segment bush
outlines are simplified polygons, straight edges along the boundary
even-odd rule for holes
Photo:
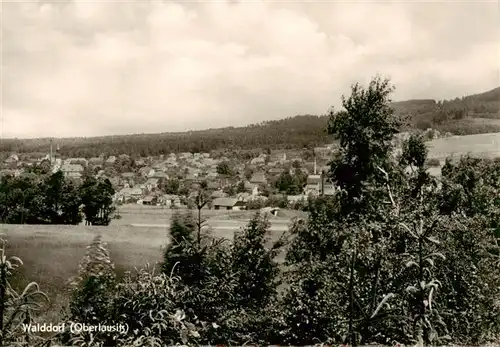
[[[286,208],[288,207],[288,203],[287,196],[285,195],[271,195],[266,202],[266,207],[273,207]]]
[[[231,249],[231,259],[232,271],[235,275],[237,283],[237,289],[235,295],[235,299],[239,307],[243,307],[255,310],[266,306],[276,294],[277,287],[280,283],[279,270],[278,264],[275,259],[278,256],[286,242],[286,236],[284,233],[269,249],[265,246],[269,243],[270,231],[270,224],[266,217],[257,212],[244,229],[240,232],[235,233],[233,243]]]
[[[251,199],[247,201],[247,209],[250,210],[259,210],[265,207],[266,207],[267,201],[267,199],[260,199],[256,198],[258,199]]]
[[[85,323],[91,325],[120,325],[128,327],[128,331],[120,332],[83,332],[71,335],[67,332],[61,337],[62,341],[77,346],[142,346],[196,343],[196,339],[199,335],[194,325],[186,321],[184,312],[180,303],[184,302],[188,296],[187,287],[182,285],[179,277],[157,274],[148,266],[137,271],[135,275],[127,272],[122,281],[116,282],[114,268],[104,243],[98,235],[88,247],[87,253],[80,263],[79,275],[70,282],[72,298],[69,309],[68,322]]]
[[[102,236],[98,234],[87,248],[87,252],[80,262],[78,275],[69,282],[71,298],[69,309],[69,313],[67,318],[68,322],[86,323],[91,325],[106,324],[113,325],[114,323],[110,314],[112,307],[113,295],[116,283],[115,278],[114,266],[110,259],[106,244],[102,240]],[[114,334],[101,333],[98,338],[106,343],[106,345],[111,344],[114,340]],[[73,343],[77,343],[84,337],[80,336],[70,336],[66,334],[65,339],[69,340]]]
[[[0,260],[0,346],[10,346],[14,345],[25,346],[29,346],[44,341],[40,336],[29,330],[25,332],[21,325],[28,325],[37,323],[36,317],[36,313],[40,311],[43,302],[49,300],[44,292],[40,291],[38,284],[34,282],[29,283],[22,291],[18,292],[11,286],[10,280],[20,265],[24,265],[19,257],[7,257],[5,248],[6,242],[3,238],[0,238],[0,251],[1,255]]]
[[[426,166],[435,167],[440,167],[441,165],[440,160],[436,158],[431,158],[429,159],[428,159],[426,164],[428,165]]]
[[[159,346],[181,344],[196,344],[199,336],[196,326],[188,321],[184,312],[178,305],[186,294],[186,288],[181,285],[178,277],[170,277],[163,273],[157,274],[147,266],[138,271],[135,275],[127,273],[123,281],[117,285],[111,311],[115,322],[128,325],[128,335],[119,337],[117,345],[149,346],[155,343]]]

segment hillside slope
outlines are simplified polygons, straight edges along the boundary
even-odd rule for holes
[[[476,94],[451,100],[437,101],[432,99],[403,101],[392,103],[397,114],[404,115],[408,115],[412,126],[416,128],[424,129],[432,127],[444,132],[449,132],[459,135],[494,132],[500,131],[500,87],[494,89],[480,94]]]
[[[301,148],[307,146],[316,146],[328,142],[330,138],[326,131],[328,118],[323,116],[302,115],[285,119],[254,124],[243,127],[230,127],[178,133],[140,134],[100,137],[55,139],[54,142],[60,146],[60,153],[64,156],[90,157],[105,153],[109,155],[116,155],[125,153],[143,156],[165,154],[172,152],[207,152],[222,148],[230,150],[252,149]],[[15,152],[19,153],[36,152],[47,152],[50,145],[50,139],[8,140],[3,140],[0,146],[0,152]]]
[[[103,153],[109,155],[115,155],[123,153],[140,156],[157,155],[172,152],[206,152],[218,149],[238,150],[247,149],[255,149],[300,148],[320,145],[331,141],[331,137],[325,131],[329,119],[325,116],[301,115],[280,120],[264,122],[243,127],[230,127],[178,133],[143,134],[81,138],[66,138],[54,140],[61,148],[60,152],[62,156],[85,157],[97,156]],[[500,132],[500,87],[489,91],[452,100],[438,101],[431,99],[401,101],[392,103],[397,115],[408,117],[408,127],[422,129],[435,128],[443,132],[450,132],[457,135]],[[50,139],[31,139],[27,140],[5,139],[0,142],[0,150],[3,154],[14,152],[20,153],[47,152],[50,145]]]

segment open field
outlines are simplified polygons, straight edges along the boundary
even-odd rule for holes
[[[6,236],[7,242],[7,254],[19,256],[25,264],[20,269],[21,274],[20,281],[24,283],[31,281],[37,281],[41,286],[52,298],[62,290],[67,280],[72,276],[76,275],[79,262],[85,253],[86,247],[96,235],[101,234],[109,246],[110,254],[119,272],[139,266],[147,262],[154,264],[161,259],[161,250],[166,241],[166,229],[154,228],[112,227],[48,226],[3,225],[1,230]]]
[[[140,267],[147,263],[154,264],[162,260],[162,251],[168,242],[167,234],[170,218],[151,206],[149,210],[143,209],[142,213],[124,214],[124,218],[112,222],[122,222],[105,227],[48,225],[0,225],[1,230],[8,242],[7,247],[7,255],[20,257],[24,263],[15,282],[23,284],[33,281],[38,282],[43,290],[48,294],[54,304],[51,311],[56,316],[55,312],[67,299],[63,292],[68,279],[77,273],[79,262],[84,255],[87,247],[96,235],[101,234],[107,243],[111,258],[114,262],[119,275],[125,271]],[[206,212],[207,217],[212,216],[208,221],[208,225],[217,237],[232,239],[234,232],[246,224],[252,214],[247,212],[248,218],[240,213],[240,218],[236,220],[217,218],[216,213]],[[272,238],[276,238],[289,227],[290,219],[273,217],[271,221]],[[129,208],[134,212],[135,206]],[[229,211],[216,211],[225,213]]]
[[[470,120],[474,123],[479,124],[484,124],[498,126],[500,125],[500,119],[498,118],[488,118],[476,117],[478,118],[473,118]]]
[[[429,149],[429,157],[443,160],[450,155],[455,157],[468,154],[490,158],[500,157],[500,133],[492,133],[488,134],[484,134],[463,136],[455,136],[447,138],[437,139],[426,143]]]
[[[127,204],[119,207],[117,211],[121,217],[120,219],[115,219],[110,223],[114,225],[158,224],[163,225],[168,224],[175,210],[158,206],[147,206],[135,204]],[[225,221],[233,221],[246,223],[257,211],[256,210],[240,211],[217,210],[203,209],[202,212],[203,218],[207,219],[211,224],[236,225],[231,223],[225,223]],[[278,223],[284,222],[288,223],[293,217],[305,217],[305,213],[299,211],[287,210],[279,210],[278,215],[276,216],[269,215],[270,221]]]

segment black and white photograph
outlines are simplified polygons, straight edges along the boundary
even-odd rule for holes
[[[321,0],[0,0],[0,347],[144,347],[189,346],[445,347],[500,346],[500,5],[499,1]]]

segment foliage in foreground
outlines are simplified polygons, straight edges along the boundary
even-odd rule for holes
[[[369,194],[386,194],[385,204],[372,215],[344,220],[339,219],[342,201],[329,198],[316,201],[307,220],[297,220],[291,229],[290,244],[283,238],[274,243],[267,241],[268,223],[263,216],[256,216],[242,232],[236,234],[233,243],[218,242],[207,234],[198,245],[196,223],[188,216],[178,216],[171,230],[177,237],[166,250],[163,272],[157,275],[142,269],[137,276],[129,276],[113,290],[115,296],[103,317],[127,323],[137,331],[147,331],[145,338],[164,344],[180,343],[241,345],[246,343],[308,345],[321,341],[327,343],[360,343],[441,345],[447,343],[478,344],[496,340],[499,336],[500,294],[498,239],[490,225],[491,219],[480,214],[468,218],[461,209],[471,205],[466,201],[447,215],[438,209],[444,198],[432,179],[417,167],[415,173],[406,175],[408,184],[398,188],[388,183],[382,191],[375,190]],[[285,265],[279,272],[275,258],[283,246],[287,248]],[[156,320],[145,316],[147,312],[163,312],[161,331]],[[131,334],[119,341],[131,341],[141,337]],[[180,314],[185,320],[183,327],[175,320]],[[180,266],[181,259],[191,266]]]
[[[448,343],[472,345],[498,341],[500,330],[500,162],[465,158],[457,163],[448,162],[443,169],[443,177],[439,182],[427,173],[427,150],[421,138],[414,136],[404,143],[401,155],[395,156],[391,142],[399,121],[387,106],[392,88],[386,80],[376,79],[365,89],[355,85],[352,96],[343,100],[345,110],[331,114],[330,131],[341,139],[345,149],[331,163],[332,178],[342,189],[336,196],[320,198],[309,203],[309,217],[305,220],[296,220],[286,234],[276,240],[269,239],[269,221],[258,213],[230,243],[210,235],[198,213],[198,221],[188,214],[174,216],[160,274],[147,267],[116,282],[110,258],[103,243],[97,238],[83,260],[70,308],[71,320],[89,323],[128,324],[129,330],[123,333],[67,336],[74,346],[158,346],[178,344],[206,345],[219,344],[238,345],[251,344],[311,345],[317,343],[442,345]],[[277,259],[285,251],[285,264],[280,264]]]
[[[36,323],[36,313],[40,311],[43,307],[43,303],[48,301],[48,297],[39,288],[37,283],[33,282],[29,283],[22,291],[18,292],[11,286],[10,279],[19,266],[23,265],[22,260],[15,256],[8,257],[6,254],[6,241],[1,237],[0,254],[0,346],[34,346],[44,340],[29,330],[24,331],[23,325],[27,326]]]

